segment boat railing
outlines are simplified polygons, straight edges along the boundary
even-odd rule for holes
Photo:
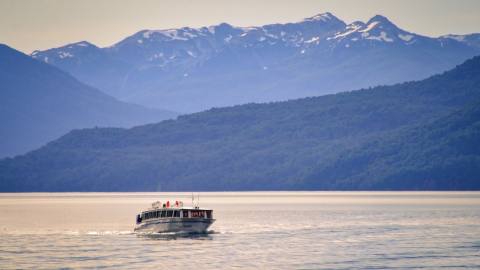
[[[170,201],[166,201],[166,202],[162,204],[160,201],[157,201],[153,203],[152,202],[151,207],[152,209],[169,208],[183,208],[184,204],[183,201],[175,201],[174,203],[170,203]]]

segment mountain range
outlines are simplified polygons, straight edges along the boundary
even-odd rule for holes
[[[50,50],[33,52],[32,57],[53,65],[71,74],[81,81],[93,86],[118,99],[147,106],[182,112],[196,112],[210,108],[255,102],[269,102],[321,95],[354,89],[421,79],[449,69],[480,53],[480,34],[462,35],[447,35],[436,38],[423,36],[403,30],[383,16],[378,15],[365,22],[346,23],[330,13],[323,13],[294,23],[272,24],[256,27],[237,27],[224,23],[208,27],[158,30],[142,30],[109,47],[100,48],[86,41],[71,44]]]
[[[0,44],[0,121],[2,126],[0,136],[0,157],[18,155],[40,147],[49,141],[56,139],[73,129],[100,126],[129,127],[175,117],[176,113],[154,109],[149,109],[119,101],[95,89],[80,82],[70,75],[52,66],[36,60],[5,45]]]
[[[289,101],[264,104],[249,104],[223,108],[214,108],[203,112],[180,116],[176,119],[130,128],[99,128],[75,130],[26,155],[0,160],[0,191],[151,191],[206,190],[320,190],[480,190],[480,83],[480,57],[476,57],[449,71],[423,80]]]

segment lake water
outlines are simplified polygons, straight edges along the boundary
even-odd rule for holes
[[[227,269],[235,268],[250,269],[363,269],[424,268],[428,269],[451,268],[480,268],[480,193],[428,192],[247,192],[221,193],[200,193],[200,206],[214,208],[214,216],[217,220],[208,234],[187,236],[165,235],[137,235],[132,232],[136,213],[148,207],[152,201],[183,199],[187,206],[190,202],[189,193],[66,193],[0,194],[0,269],[54,269],[63,268],[86,269],[95,268],[128,269]]]

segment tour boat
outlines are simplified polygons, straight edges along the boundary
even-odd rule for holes
[[[190,207],[184,207],[182,201],[174,201],[176,202],[171,204],[169,200],[162,204],[160,201],[152,203],[151,208],[137,215],[136,220],[135,232],[156,233],[199,233],[206,232],[209,227],[215,220],[213,217],[213,210],[201,208],[198,205]]]

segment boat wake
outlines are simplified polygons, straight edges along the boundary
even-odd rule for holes
[[[150,239],[169,240],[180,239],[184,238],[185,239],[212,239],[212,235],[220,233],[212,230],[204,232],[165,232],[160,233],[156,232],[133,232],[139,237]]]
[[[132,231],[88,231],[84,234],[89,235],[97,235],[101,236],[108,235],[131,235],[135,233]]]

